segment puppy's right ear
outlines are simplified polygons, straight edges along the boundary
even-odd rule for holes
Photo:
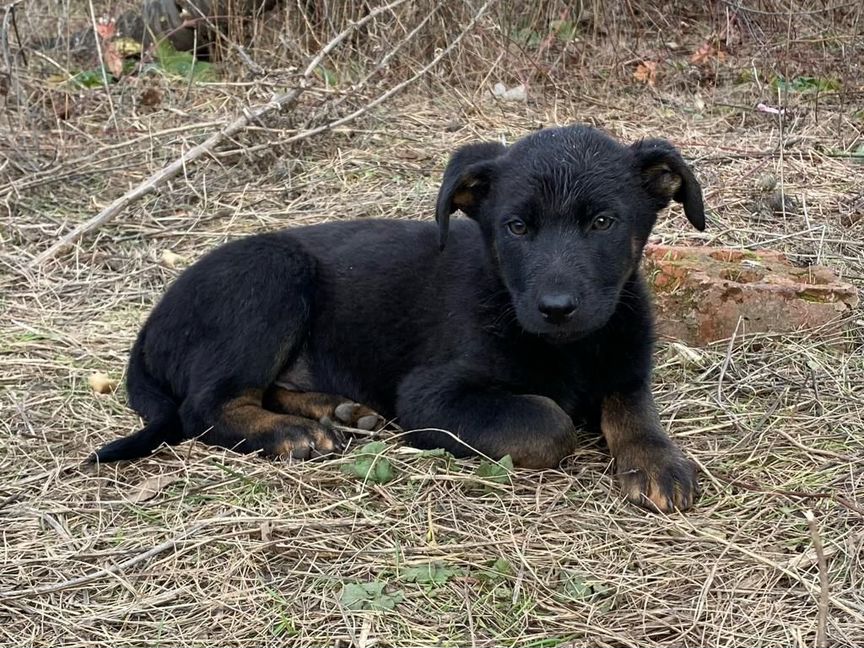
[[[436,219],[439,229],[439,246],[443,251],[448,237],[450,215],[458,209],[471,218],[476,218],[481,203],[488,193],[495,174],[496,166],[493,161],[507,150],[503,144],[492,142],[465,145],[458,149],[451,157],[446,168],[437,199],[436,210]]]

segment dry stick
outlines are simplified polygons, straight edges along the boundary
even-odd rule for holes
[[[366,86],[371,78],[388,65],[392,57],[396,55],[403,46],[412,41],[418,32],[434,17],[435,13],[439,7],[436,7],[423,18],[406,36],[381,58],[373,69],[362,79],[356,84],[351,87],[355,93]],[[336,110],[348,99],[350,95],[346,93],[333,104],[332,110]]]
[[[351,33],[384,12],[390,11],[408,0],[396,0],[389,4],[377,8],[359,20],[352,23],[324,46],[309,64],[301,76],[299,86],[274,98],[269,102],[251,109],[244,110],[242,114],[202,143],[192,148],[176,160],[153,175],[133,189],[114,201],[94,217],[76,227],[47,249],[34,258],[29,266],[37,267],[66,248],[87,233],[96,229],[113,218],[124,208],[178,174],[191,162],[214,149],[222,140],[229,138],[246,128],[249,123],[257,120],[267,114],[294,104],[306,90],[308,81],[323,59]]]
[[[443,58],[469,33],[484,14],[497,0],[488,0],[480,8],[466,28],[442,50],[430,62],[411,77],[395,86],[355,111],[341,118],[323,125],[302,131],[276,143],[280,145],[285,145],[338,127],[357,118],[390,98],[421,77],[439,62]],[[242,149],[246,152],[254,151],[273,146],[273,142],[266,145],[259,145]]]
[[[804,586],[812,596],[819,590],[820,598],[825,597],[826,589],[817,587],[805,579],[794,570],[786,567],[760,554],[734,542],[698,527],[685,518],[684,522],[695,535],[714,541],[753,559],[781,573]],[[827,601],[859,622],[864,623],[864,612],[843,601],[832,596],[827,592]]]
[[[722,391],[724,378],[730,364],[734,345],[738,330],[742,322],[742,318],[740,316],[732,335],[729,341],[726,354],[720,370],[720,374],[718,379],[717,394],[717,398],[718,402],[722,403]]]
[[[92,0],[89,0],[89,9],[96,47],[100,63],[101,74],[103,85],[110,109],[112,121],[115,129],[119,130],[113,101],[108,82],[105,56],[102,47],[101,37],[99,31],[95,11]]]
[[[804,514],[809,528],[817,557],[817,561],[820,584],[820,594],[818,604],[816,648],[827,648],[827,624],[830,595],[826,558],[815,518],[811,510],[806,510]]]
[[[251,523],[256,524],[273,519],[268,517],[254,516],[235,516],[210,518],[168,540],[122,562],[75,578],[43,586],[0,592],[0,601],[30,596],[36,596],[65,590],[89,583],[108,575],[115,574],[168,550],[179,546],[191,540],[191,537],[208,527],[225,524],[240,524]],[[334,503],[306,511],[305,514],[321,513],[357,500],[365,498],[365,494],[360,494]],[[238,536],[254,533],[256,529],[247,529],[235,532]],[[296,528],[309,526],[309,521],[304,519]],[[196,541],[200,544],[209,541],[204,539]],[[357,522],[352,520],[352,524]]]
[[[16,95],[16,99],[19,105],[23,104],[21,97],[21,90],[15,72],[15,58],[12,52],[9,37],[14,20],[14,12],[18,3],[24,0],[19,0],[3,6],[3,17],[0,23],[0,54],[8,73],[10,91]]]
[[[64,590],[86,584],[107,575],[114,574],[135,565],[176,546],[204,528],[207,524],[201,524],[177,536],[127,560],[109,567],[95,571],[73,579],[41,587],[0,592],[0,600],[6,600],[28,596],[35,596]]]

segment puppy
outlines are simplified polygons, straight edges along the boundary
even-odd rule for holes
[[[660,512],[691,507],[698,488],[694,468],[663,430],[650,389],[653,341],[651,305],[639,268],[642,250],[660,210],[677,200],[693,227],[705,228],[701,187],[673,145],[653,138],[626,147],[593,128],[573,126],[537,131],[509,147],[496,143],[469,144],[457,150],[446,168],[437,201],[436,224],[396,220],[338,222],[257,235],[231,242],[204,256],[177,279],[151,313],[131,351],[127,379],[129,403],[148,423],[138,432],[105,445],[91,459],[103,462],[144,456],[163,443],[174,444],[192,438],[241,451],[302,458],[339,451],[341,439],[330,421],[365,427],[377,425],[380,414],[410,431],[407,441],[419,448],[445,448],[459,457],[478,452],[497,459],[509,453],[518,466],[554,468],[576,447],[576,424],[601,430],[609,446],[626,498]],[[469,218],[450,221],[457,209]]]

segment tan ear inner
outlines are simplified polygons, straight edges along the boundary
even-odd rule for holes
[[[645,180],[655,188],[657,192],[670,198],[676,195],[682,184],[682,177],[676,173],[672,172],[667,164],[662,163],[646,168],[643,173]]]
[[[466,208],[471,207],[474,203],[474,194],[469,190],[463,189],[454,193],[452,200],[453,207],[464,211]]]
[[[480,181],[476,178],[472,177],[468,177],[461,182],[460,187],[454,194],[452,200],[453,207],[457,209],[464,210],[474,205],[476,198],[472,189],[479,185]]]

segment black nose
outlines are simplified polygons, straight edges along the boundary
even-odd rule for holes
[[[538,304],[538,308],[546,321],[555,324],[561,324],[570,319],[576,308],[576,304],[574,298],[566,294],[549,294],[541,296]]]

